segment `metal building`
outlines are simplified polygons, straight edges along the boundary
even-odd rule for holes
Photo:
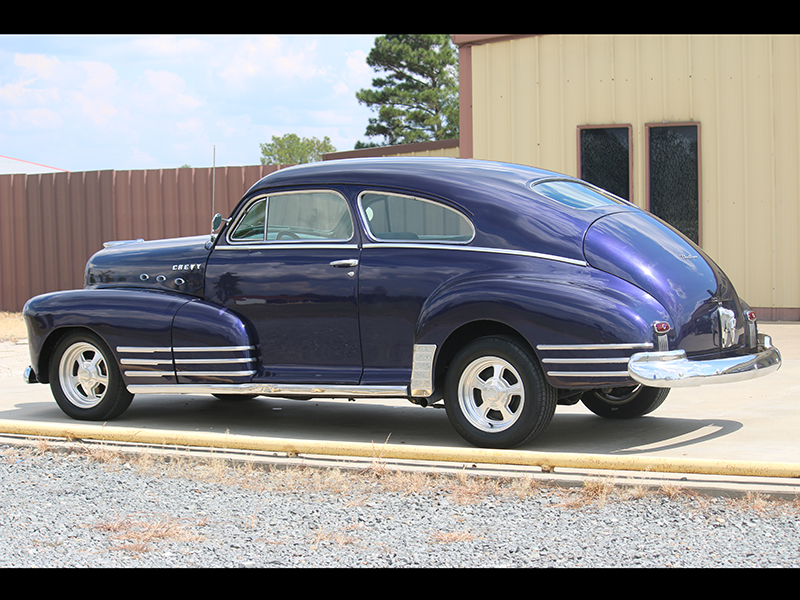
[[[594,181],[667,220],[696,241],[730,275],[740,294],[756,309],[761,319],[800,320],[800,35],[493,35],[453,34],[452,39],[459,48],[460,90],[460,156],[534,165]]]

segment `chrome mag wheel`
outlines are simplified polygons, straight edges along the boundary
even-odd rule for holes
[[[65,396],[75,406],[84,409],[95,407],[104,399],[108,386],[109,375],[106,361],[102,353],[94,346],[87,342],[77,342],[68,348],[63,354],[59,363],[58,377]]]
[[[520,375],[513,365],[506,360],[495,356],[486,356],[473,361],[463,372],[459,381],[458,394],[459,405],[467,420],[478,430],[489,433],[499,432],[508,429],[518,421],[525,403],[525,391]]]
[[[51,359],[49,369],[49,380],[53,395],[60,408],[71,418],[86,420],[110,420],[128,409],[134,395],[127,390],[113,355],[101,338],[91,332],[83,331],[76,331],[68,334],[58,342]]]

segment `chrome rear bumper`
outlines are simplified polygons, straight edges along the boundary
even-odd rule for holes
[[[717,383],[723,383],[746,380],[767,375],[778,370],[782,361],[780,353],[772,344],[771,337],[759,333],[758,353],[754,354],[713,360],[689,360],[684,350],[660,352],[646,352],[634,354],[628,364],[628,372],[633,379],[642,384],[653,387],[686,387]]]

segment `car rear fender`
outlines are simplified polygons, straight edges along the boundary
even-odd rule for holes
[[[554,370],[546,366],[551,361],[561,358],[580,359],[586,352],[570,352],[569,347],[577,348],[591,346],[615,347],[624,346],[625,356],[635,352],[659,347],[652,323],[669,320],[667,311],[651,296],[639,288],[615,277],[591,268],[571,267],[571,275],[555,277],[500,276],[465,279],[440,290],[425,305],[418,320],[416,344],[421,345],[436,345],[435,370],[438,374],[461,345],[471,337],[495,333],[517,335],[546,367],[544,371],[553,386],[564,388],[591,387],[595,380],[568,375],[549,375],[565,369]],[[574,359],[574,367],[568,366],[566,371],[586,368]]]

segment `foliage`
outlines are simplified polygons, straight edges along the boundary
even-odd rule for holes
[[[335,152],[336,150],[327,136],[320,140],[315,137],[307,138],[301,138],[295,134],[286,134],[281,137],[272,136],[272,142],[260,144],[261,150],[261,164],[270,165],[287,165],[321,161],[323,153]]]
[[[377,117],[370,119],[366,131],[368,137],[383,137],[386,145],[458,138],[459,117],[457,51],[448,34],[387,34],[376,38],[374,46],[366,61],[376,72],[386,75],[372,79],[372,89],[361,89],[355,94],[359,102],[377,110]],[[357,147],[369,147],[375,144],[358,143]]]

